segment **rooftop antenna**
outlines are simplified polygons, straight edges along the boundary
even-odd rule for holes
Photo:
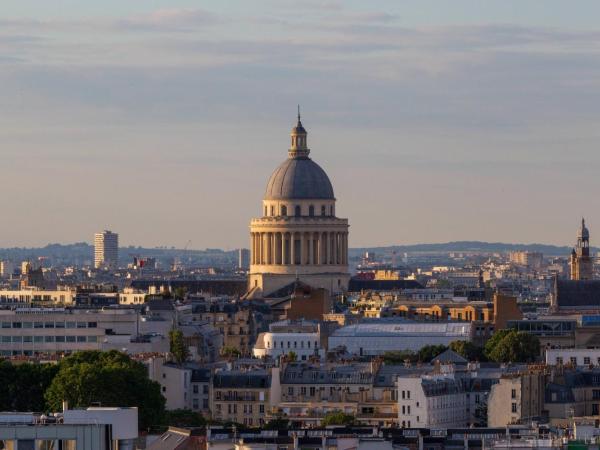
[[[300,122],[301,118],[300,110],[300,106],[298,103],[297,107],[298,111],[297,115],[298,117],[298,122]]]

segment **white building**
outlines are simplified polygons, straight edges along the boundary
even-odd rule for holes
[[[157,352],[165,352],[169,349],[168,333],[172,322],[159,320],[147,321],[140,320],[138,312],[133,309],[116,309],[90,310],[75,308],[19,308],[0,310],[0,357],[64,354],[82,350],[109,350],[114,349],[130,353]],[[141,339],[135,339],[138,334],[145,337]]]
[[[34,287],[27,287],[27,288],[15,290],[0,290],[0,303],[19,304],[26,304],[34,302],[51,302],[60,305],[72,305],[76,296],[76,289],[45,290]]]
[[[95,234],[94,243],[95,249],[94,268],[116,268],[118,264],[118,234],[105,229],[103,232]]]
[[[209,414],[211,373],[210,369],[201,367],[195,363],[187,363],[181,366],[173,363],[167,362],[161,357],[154,357],[144,363],[148,366],[149,378],[157,382],[161,385],[161,393],[166,400],[166,410],[185,409]]]
[[[40,415],[32,413],[0,413],[0,445],[5,449],[58,449],[81,450],[104,450],[110,448],[125,450],[133,450],[137,447],[135,442],[138,437],[138,408],[114,408],[94,408],[66,410],[62,413],[56,413],[48,415]]]
[[[270,325],[270,332],[264,332],[259,334],[253,349],[253,355],[258,358],[267,357],[275,359],[292,352],[297,356],[297,360],[307,360],[311,357],[317,356],[321,358],[324,354],[324,350],[320,344],[320,331],[319,326],[315,324],[306,325],[285,325],[275,323]]]
[[[391,322],[379,321],[371,323],[367,322],[346,326],[334,331],[328,340],[328,349],[344,346],[349,353],[360,355],[380,355],[388,351],[408,350],[417,351],[426,345],[449,345],[451,341],[460,340],[471,341],[471,322],[442,322],[438,323],[424,322]]]
[[[555,349],[546,349],[546,365],[564,365],[568,364],[578,366],[600,365],[600,349],[596,348],[592,349],[572,348],[559,348]]]
[[[397,377],[398,401],[398,415],[399,423],[402,427],[413,428],[454,428],[467,427],[469,420],[469,415],[467,411],[467,399],[464,387],[461,381],[454,378],[453,373],[403,376]]]

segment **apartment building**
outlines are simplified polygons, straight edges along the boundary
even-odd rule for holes
[[[96,233],[94,237],[94,266],[96,269],[103,268],[113,269],[118,267],[118,234],[105,229],[104,232]]]
[[[397,377],[398,401],[398,421],[401,427],[405,428],[457,428],[467,426],[469,419],[467,411],[467,403],[466,394],[463,382],[452,373],[432,373],[434,374],[401,376]]]
[[[223,337],[223,346],[237,349],[244,355],[248,355],[252,354],[252,347],[255,336],[255,332],[254,317],[251,309],[248,304],[234,302],[230,297],[225,299],[192,299],[191,310],[186,318],[190,323],[199,322],[205,322],[211,324],[214,328],[218,330]]]
[[[545,351],[545,361],[547,365],[560,365],[583,366],[588,366],[593,365],[600,366],[600,348],[547,348]]]
[[[328,412],[341,411],[356,416],[362,411],[359,405],[371,397],[375,370],[371,363],[336,364],[326,364],[299,362],[286,364],[281,370],[281,400],[275,413],[284,415],[293,423],[311,426],[318,425]]]
[[[488,400],[488,426],[495,427],[500,427],[512,424],[526,423],[541,418],[544,413],[546,371],[541,368],[522,373],[506,374],[501,377],[498,383],[492,386],[490,392]]]
[[[166,398],[166,410],[186,409],[198,412],[207,415],[210,413],[210,407],[211,373],[210,369],[201,366],[196,363],[191,362],[180,365],[170,362],[165,361],[164,357],[153,357],[146,361],[150,379],[157,382],[161,385],[161,393]]]
[[[76,295],[77,295],[76,289],[69,289],[47,290],[41,289],[34,287],[14,290],[0,290],[0,304],[8,304],[13,305],[39,303],[49,304],[53,304],[57,306],[68,306],[74,304]]]
[[[211,403],[210,407],[213,419],[224,421],[233,421],[249,426],[260,426],[265,424],[267,416],[280,401],[281,396],[279,374],[279,368],[272,368],[271,371],[263,370],[227,370],[217,371],[213,376]]]

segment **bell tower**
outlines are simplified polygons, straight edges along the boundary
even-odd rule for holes
[[[584,218],[582,218],[580,229],[578,231],[577,242],[571,253],[570,259],[571,273],[571,280],[589,280],[593,278],[593,263],[590,255],[589,232],[585,224]]]

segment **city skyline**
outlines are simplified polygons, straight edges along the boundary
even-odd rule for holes
[[[487,13],[473,2],[425,2],[421,11],[415,1],[401,6],[380,0],[367,8],[356,2],[264,2],[255,8],[191,2],[112,2],[95,6],[62,1],[61,20],[47,7],[26,1],[7,3],[0,35],[0,91],[4,98],[0,123],[4,161],[0,172],[11,194],[0,247],[41,246],[51,242],[90,242],[97,229],[110,228],[121,234],[124,245],[183,247],[191,239],[193,248],[248,248],[248,218],[259,214],[257,203],[274,166],[286,157],[297,102],[303,106],[303,120],[310,131],[312,153],[332,178],[341,216],[350,218],[350,247],[472,240],[570,245],[581,216],[585,216],[593,238],[600,219],[594,200],[594,175],[599,167],[596,88],[600,68],[597,50],[600,36],[592,19],[599,7],[591,2],[577,2],[578,8],[544,2],[489,2]]]

